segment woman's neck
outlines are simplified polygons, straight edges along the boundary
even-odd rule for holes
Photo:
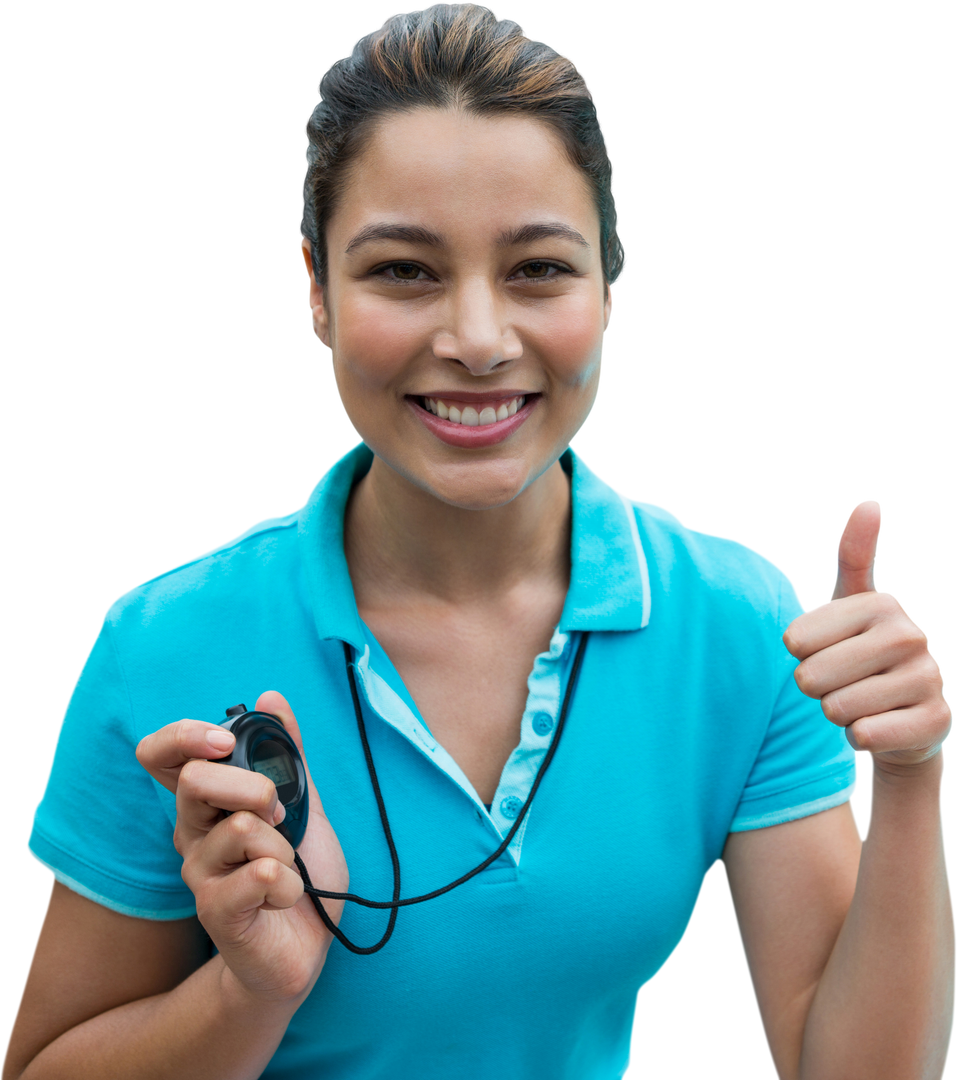
[[[475,604],[505,596],[514,589],[534,585],[567,591],[570,568],[571,501],[568,478],[557,461],[517,497],[504,506],[483,510],[468,510],[446,504],[408,481],[376,457],[368,473],[355,488],[347,509],[345,525],[345,551],[360,610],[424,598],[456,604]]]

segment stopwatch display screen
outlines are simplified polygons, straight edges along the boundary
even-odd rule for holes
[[[294,798],[298,790],[298,781],[294,761],[282,744],[274,740],[266,739],[257,744],[253,753],[251,763],[253,770],[268,777],[276,786],[279,800],[284,803]]]

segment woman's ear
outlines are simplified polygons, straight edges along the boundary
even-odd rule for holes
[[[299,260],[302,265],[302,270],[306,275],[306,306],[309,312],[309,327],[315,340],[325,349],[322,339],[328,334],[328,322],[323,301],[322,286],[315,284],[315,276],[312,271],[312,246],[308,240],[299,240]]]
[[[612,303],[610,287],[606,283],[605,288],[604,313],[604,329],[607,329],[609,322],[611,313]]]

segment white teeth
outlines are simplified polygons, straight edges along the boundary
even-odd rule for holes
[[[442,399],[422,398],[427,409],[442,419],[467,426],[484,426],[498,422],[515,415],[525,402],[525,396],[519,396],[506,404],[502,404],[496,409],[491,406],[485,406],[480,410],[472,406],[466,406],[461,409],[453,405],[449,406]]]

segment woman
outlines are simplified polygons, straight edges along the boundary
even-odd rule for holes
[[[623,502],[566,449],[593,403],[612,283],[621,266],[607,160],[588,94],[571,65],[480,8],[441,8],[391,21],[328,74],[310,128],[304,243],[315,332],[332,350],[341,397],[365,443],[326,475],[303,512],[259,526],[235,542],[132,593],[114,607],[77,688],[32,844],[59,876],[6,1069],[9,1076],[621,1076],[635,995],[681,937],[706,866],[725,857],[772,1051],[782,1077],[908,1076],[940,1073],[949,1018],[950,924],[937,812],[941,743],[950,720],[924,639],[891,599],[872,591],[876,508],[863,505],[847,525],[835,603],[802,617],[781,574],[741,547],[686,531],[665,513]],[[499,858],[454,891],[399,911],[386,947],[365,957],[333,943],[295,868],[274,786],[265,776],[210,763],[234,744],[213,721],[249,687],[275,686],[255,706],[281,717],[311,768],[311,815],[299,856],[321,890],[388,900],[394,873],[362,744],[367,737],[401,864],[401,897],[443,887],[489,858],[521,823]],[[875,754],[874,815],[863,855],[846,802],[853,770],[850,744]],[[370,947],[392,921],[390,913],[329,900],[328,911],[351,942]],[[116,771],[109,789],[96,781],[105,761]]]

